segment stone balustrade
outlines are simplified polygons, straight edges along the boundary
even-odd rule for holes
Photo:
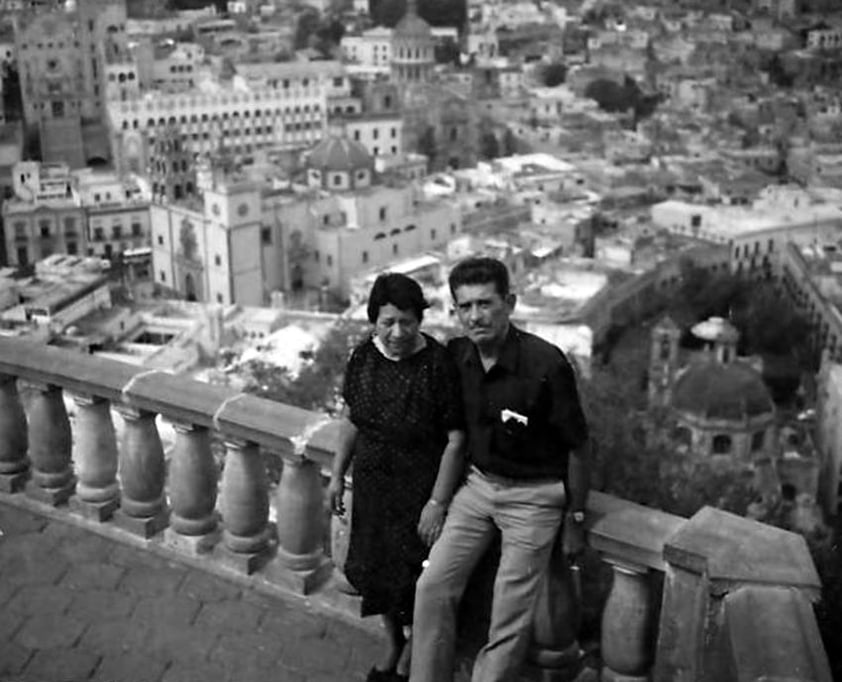
[[[333,519],[331,563],[324,548],[323,472],[332,460],[339,424],[321,415],[172,375],[14,339],[0,339],[0,501],[27,500],[71,513],[88,524],[111,524],[134,536],[159,540],[174,556],[187,555],[303,593],[352,590],[341,576],[348,534],[346,520]],[[602,679],[622,681],[760,680],[771,679],[830,681],[830,672],[810,605],[819,598],[820,583],[802,537],[707,507],[688,520],[594,491],[588,502],[588,542],[611,569],[614,577],[602,614],[601,643]],[[581,661],[577,637],[579,607],[563,556],[556,550],[536,613],[528,677],[547,681],[569,679]],[[173,423],[176,437],[168,463],[155,422],[158,415]],[[271,493],[262,451],[279,456],[283,463],[278,487]],[[225,443],[221,473],[211,447],[214,433]],[[124,419],[124,429],[119,444],[112,419],[114,411]],[[72,396],[76,408],[72,429],[64,395]],[[276,523],[270,524],[270,494],[275,495]],[[25,383],[29,399],[25,410],[19,389]],[[350,487],[346,507],[353,505]]]

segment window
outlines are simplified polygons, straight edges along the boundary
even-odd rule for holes
[[[437,236],[436,229],[434,228],[430,231],[431,240],[436,240]]]
[[[752,434],[751,447],[751,452],[757,452],[762,450],[764,446],[764,438],[765,434],[764,431],[759,431]]]
[[[367,264],[369,259],[369,256],[368,251],[363,251],[362,254],[362,262],[363,264]]]
[[[214,262],[216,266],[221,266],[222,262],[221,258],[217,253],[214,258]]]
[[[216,298],[217,302],[219,303],[223,303],[223,296],[221,293],[217,293]]]
[[[265,245],[272,245],[272,231],[270,227],[261,227],[261,243]]]
[[[721,434],[713,437],[712,448],[713,454],[729,454],[731,451],[732,441],[730,436]]]
[[[397,136],[397,129],[394,127],[392,127],[391,130],[391,136],[392,138],[396,138]]]
[[[164,243],[164,238],[162,235],[158,235],[157,237],[157,241],[158,245],[163,245]]]
[[[373,139],[377,140],[379,137],[379,130],[378,128],[374,128],[372,133]]]
[[[159,278],[161,282],[166,282],[166,275],[165,271],[161,270],[159,274]]]
[[[64,224],[65,234],[68,235],[75,234],[76,222],[74,217],[64,217]]]
[[[50,238],[50,225],[49,221],[45,220],[39,221],[39,226],[40,234],[42,238]]]
[[[78,247],[76,241],[69,241],[66,245],[66,250],[69,255],[77,255],[78,251]]]
[[[399,251],[399,248],[397,243],[393,243],[392,248],[393,255],[397,256]]]
[[[387,216],[387,208],[385,207],[381,207],[379,211],[379,218],[381,221],[385,221]]]

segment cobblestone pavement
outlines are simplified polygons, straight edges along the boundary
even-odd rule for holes
[[[72,525],[0,504],[0,655],[0,681],[5,682],[202,682],[323,682],[363,680],[378,652],[379,642],[375,635],[308,606],[304,600],[279,598],[236,585],[205,572],[111,540]]]

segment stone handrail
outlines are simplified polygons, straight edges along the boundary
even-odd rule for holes
[[[42,504],[63,508],[93,524],[111,523],[144,538],[160,537],[172,552],[213,559],[245,574],[259,572],[267,581],[305,593],[321,590],[332,573],[338,578],[329,584],[349,590],[341,575],[347,532],[342,520],[334,519],[332,563],[324,552],[325,519],[321,470],[331,465],[339,424],[325,416],[177,376],[16,339],[0,338],[0,500],[22,494]],[[780,679],[830,681],[830,672],[810,605],[819,595],[820,585],[803,537],[707,507],[688,520],[594,491],[588,500],[588,544],[612,567],[613,581],[603,612],[601,637],[602,679],[675,681]],[[577,604],[565,560],[556,551],[536,613],[528,676],[543,680],[564,679],[579,662]],[[277,527],[269,524],[270,490],[261,449],[278,455],[284,461],[275,500]],[[175,424],[176,442],[167,467],[155,419],[158,414]],[[226,450],[221,479],[211,448],[211,434],[220,433]],[[77,411],[72,434],[63,392],[72,393]],[[123,417],[126,426],[118,446],[112,419],[112,407]],[[32,390],[26,411],[18,391],[19,380]]]

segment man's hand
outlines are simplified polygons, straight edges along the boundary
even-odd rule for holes
[[[345,484],[344,477],[340,476],[333,476],[327,489],[329,503],[332,513],[336,515],[343,515],[345,512],[344,500]]]
[[[565,515],[563,535],[563,547],[564,555],[570,560],[578,558],[583,552],[586,546],[585,537],[585,530],[584,523],[576,522],[569,513]]]
[[[422,510],[418,525],[418,533],[423,542],[429,547],[435,542],[440,534],[443,527],[446,514],[446,508],[443,504],[438,504],[428,501]]]

